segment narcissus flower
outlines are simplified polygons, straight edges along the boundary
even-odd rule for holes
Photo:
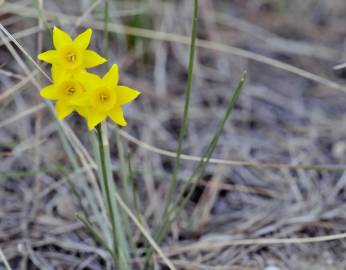
[[[87,47],[89,46],[90,40],[92,34],[92,30],[88,29],[76,37],[74,40],[65,32],[54,26],[53,33],[53,43],[56,50],[49,50],[38,55],[38,58],[43,61],[47,62],[60,68],[66,70],[75,70],[94,67],[104,63],[106,59],[102,57],[97,53],[91,50],[88,50]]]
[[[47,86],[40,91],[41,96],[47,99],[56,100],[56,113],[59,120],[63,119],[74,111],[77,111],[80,115],[85,117],[87,112],[87,108],[89,105],[89,103],[86,84],[87,86],[91,82],[95,81],[95,77],[98,78],[98,76],[87,72],[88,71],[83,70],[70,74],[62,71],[55,67],[52,67],[52,74],[53,84]]]
[[[123,114],[122,106],[130,102],[136,98],[141,93],[138,91],[125,86],[118,85],[119,76],[118,71],[118,65],[113,65],[103,78],[97,77],[92,78],[93,81],[88,84],[89,89],[88,92],[90,103],[87,114],[88,129],[92,130],[95,126],[103,121],[108,117],[109,117],[116,123],[121,126],[126,126],[127,124]]]
[[[41,96],[47,99],[56,101],[56,113],[59,120],[63,119],[74,111],[76,111],[83,117],[87,119],[88,127],[90,131],[97,125],[109,117],[117,124],[123,126],[127,124],[124,118],[122,107],[136,98],[141,92],[125,86],[118,86],[118,80],[119,78],[117,65],[113,65],[109,71],[101,78],[97,75],[86,71],[86,68],[90,68],[104,63],[106,60],[94,51],[86,49],[89,45],[92,32],[91,28],[85,31],[72,40],[70,36],[65,32],[54,26],[53,33],[53,42],[56,50],[50,50],[38,55],[39,59],[52,64],[52,83],[44,88],[40,92]]]

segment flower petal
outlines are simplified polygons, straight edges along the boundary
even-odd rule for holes
[[[85,93],[84,93],[79,97],[75,98],[71,98],[70,103],[79,107],[88,107],[90,104],[90,100],[89,96]]]
[[[45,98],[48,99],[52,100],[56,100],[57,98],[57,93],[56,89],[52,83],[51,85],[49,85],[40,90],[40,95]]]
[[[38,59],[46,62],[52,64],[57,62],[58,61],[57,52],[54,50],[48,50],[48,51],[41,53],[38,55]]]
[[[76,110],[78,114],[85,118],[87,118],[88,108],[86,107],[77,107]]]
[[[63,101],[57,101],[56,106],[57,119],[62,120],[67,116],[73,112],[74,108],[74,107],[70,105]]]
[[[101,112],[99,112],[94,110],[90,110],[88,114],[87,120],[88,124],[89,131],[90,130],[91,130],[98,124],[102,122],[102,121],[106,119],[107,115]]]
[[[124,118],[123,112],[121,108],[122,107],[116,107],[109,112],[108,111],[108,116],[116,123],[121,126],[126,126],[127,124],[126,120]]]
[[[103,83],[102,82],[101,78],[98,75],[91,73],[88,72],[84,70],[83,70],[79,72],[77,72],[74,74],[74,78],[79,81],[83,85],[87,92],[88,91],[93,90],[93,89]]]
[[[102,57],[97,53],[91,50],[86,50],[84,53],[84,64],[85,68],[89,68],[97,66],[102,64],[107,61],[106,59]]]
[[[58,49],[64,48],[67,45],[72,42],[71,36],[57,27],[54,26],[53,31],[53,43],[55,48]]]
[[[85,49],[89,46],[92,33],[92,29],[90,28],[85,31],[77,36],[74,40],[73,43],[81,49]]]
[[[106,84],[110,87],[114,87],[114,86],[118,85],[119,75],[118,69],[118,65],[114,64],[113,64],[111,68],[109,70],[104,76],[103,79]]]
[[[116,88],[117,92],[118,102],[120,105],[124,105],[130,102],[136,98],[140,95],[140,92],[138,91],[125,86],[119,86]]]
[[[55,65],[53,65],[51,70],[52,76],[53,81],[56,82],[60,82],[64,80],[70,76],[70,73],[64,69],[59,66]]]

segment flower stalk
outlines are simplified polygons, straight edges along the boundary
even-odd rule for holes
[[[99,156],[100,156],[99,173],[102,183],[106,207],[107,208],[110,221],[111,225],[112,239],[112,256],[116,265],[118,265],[118,268],[122,270],[130,270],[130,267],[128,263],[127,244],[125,236],[125,232],[123,227],[119,209],[118,209],[116,201],[114,199],[114,192],[115,186],[113,182],[112,171],[110,167],[110,159],[109,146],[107,134],[106,125],[104,124],[98,124],[96,127],[96,131],[98,144]]]
[[[87,219],[80,218],[95,238],[97,242],[106,243],[105,247],[111,252],[118,270],[130,270],[128,241],[130,234],[126,235],[126,231],[129,227],[113,196],[117,192],[113,177],[105,119],[109,118],[119,126],[126,126],[127,122],[124,116],[123,107],[131,102],[139,96],[140,92],[124,85],[119,85],[119,76],[118,65],[113,64],[102,77],[86,70],[104,63],[108,60],[89,48],[92,33],[92,29],[88,29],[73,39],[70,35],[59,28],[53,27],[53,38],[54,50],[49,50],[38,55],[39,59],[52,65],[51,71],[52,77],[49,84],[40,91],[41,96],[46,99],[55,101],[56,116],[61,121],[74,112],[76,112],[86,120],[89,131],[95,130],[97,143],[96,152],[98,163],[98,170],[103,196],[103,201],[109,222],[100,226],[105,229],[104,237],[95,230]],[[105,13],[105,50],[108,56],[108,0],[106,0]],[[119,152],[123,153],[118,139],[117,141]],[[123,173],[123,180],[126,180],[125,173]]]
[[[114,213],[112,208],[111,197],[107,172],[105,157],[105,150],[104,148],[108,142],[108,140],[103,136],[106,135],[102,132],[102,128],[100,124],[96,126],[96,129],[97,135],[99,150],[100,160],[100,164],[101,168],[99,168],[101,177],[101,181],[103,181],[103,185],[106,199],[106,204],[111,222],[112,231],[113,239],[113,251],[116,251],[117,243],[115,231],[116,230],[115,225]]]

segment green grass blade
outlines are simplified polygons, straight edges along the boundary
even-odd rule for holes
[[[164,253],[157,243],[155,241],[151,236],[148,231],[144,228],[140,222],[131,211],[126,204],[121,198],[119,194],[115,193],[114,195],[116,199],[120,206],[131,219],[135,224],[143,235],[158,254],[159,255],[170,270],[177,270],[177,269]]]
[[[40,7],[39,1],[37,0],[35,0],[33,1],[34,5],[32,5],[36,8],[38,15],[39,18],[42,22],[46,30],[52,35],[52,31],[50,26],[49,25],[47,18],[44,13]]]
[[[129,154],[128,159],[128,169],[129,173],[128,177],[128,181],[131,185],[132,195],[132,204],[136,214],[138,220],[141,221],[141,217],[139,205],[138,200],[138,188],[137,183],[135,180],[132,167],[131,161],[131,157]]]
[[[112,226],[113,248],[115,252],[116,256],[115,261],[118,266],[120,270],[130,270],[129,261],[129,256],[128,245],[126,237],[122,219],[116,200],[112,199],[113,194],[117,192],[113,177],[111,165],[110,154],[108,140],[107,135],[106,124],[102,123],[96,127],[98,142],[100,157],[100,168],[102,175],[101,181],[104,181],[104,185],[105,191],[104,197],[106,198],[110,221]]]
[[[104,5],[104,41],[105,55],[107,59],[109,56],[109,21],[109,0],[105,0]]]
[[[96,223],[101,230],[103,234],[105,239],[109,239],[110,234],[111,235],[107,225],[105,212],[105,206],[100,199],[98,200],[97,198],[101,198],[99,190],[92,190],[88,184],[86,177],[84,175],[80,174],[81,175],[78,182],[78,186],[82,192],[85,195],[86,199],[82,198],[77,191],[76,185],[72,180],[68,179],[69,181],[70,189],[74,194],[78,200],[82,210],[85,216],[94,216],[96,219]],[[74,171],[78,171],[81,167],[73,150],[65,134],[60,126],[58,126],[58,133],[60,137],[63,147],[67,155],[70,164]]]
[[[182,189],[174,203],[172,203],[169,209],[167,217],[163,221],[162,225],[159,230],[157,235],[157,239],[159,242],[163,239],[167,232],[170,225],[174,220],[186,204],[193,193],[198,182],[198,180],[204,172],[206,167],[208,164],[213,152],[214,151],[225,124],[231,114],[236,103],[240,95],[244,85],[245,81],[245,74],[244,74],[235,90],[231,100],[228,105],[226,112],[223,118],[215,132],[212,139],[202,157],[199,163],[194,171],[191,176],[185,184]]]
[[[168,209],[170,202],[171,204],[172,197],[176,189],[177,183],[177,176],[179,168],[181,158],[182,146],[186,132],[188,127],[189,115],[189,108],[192,90],[193,78],[193,72],[195,59],[196,43],[197,32],[198,10],[198,0],[194,0],[194,11],[192,23],[192,29],[190,50],[189,59],[187,89],[185,97],[185,100],[183,116],[182,125],[179,132],[178,143],[174,165],[169,190],[166,197],[165,201],[165,205],[163,215],[164,218],[167,214]]]
[[[75,215],[77,219],[81,221],[90,233],[94,240],[98,243],[105,248],[112,254],[112,250],[109,246],[108,243],[106,243],[102,236],[97,229],[98,228],[94,228],[90,221],[87,218],[87,217],[80,213],[76,213]]]
[[[112,229],[115,239],[118,243],[114,242],[114,248],[119,250],[117,251],[118,261],[118,265],[120,269],[129,269],[128,260],[129,262],[129,248],[128,241],[126,235],[131,241],[131,233],[128,219],[126,215],[123,215],[122,211],[118,207],[115,200],[107,199],[110,209],[110,214]],[[106,173],[109,178],[107,181],[109,185],[107,188],[110,189],[105,193],[110,192],[112,195],[116,191],[116,187],[114,183],[113,174],[111,165],[109,145],[108,142],[108,137],[107,139],[107,144],[104,140],[102,144],[105,156],[105,160],[102,161],[107,163],[101,165],[106,165],[107,172]],[[120,138],[116,131],[116,141],[119,159],[120,161],[120,169],[122,177],[120,178],[122,179],[125,191],[125,195],[128,195],[127,183],[126,182],[127,177],[126,166],[123,147],[121,143]],[[104,5],[104,20],[103,24],[104,42],[103,46],[106,58],[109,58],[109,4],[109,0],[105,0]],[[106,127],[105,125],[102,125],[103,133],[105,133]],[[102,131],[100,127],[97,133],[102,135]],[[100,144],[103,140],[99,140]],[[103,158],[101,155],[101,162]],[[98,138],[101,139],[102,136]]]
[[[125,155],[125,150],[119,134],[119,128],[115,126],[115,137],[118,155],[119,160],[120,164],[120,171],[123,189],[124,189],[124,196],[123,194],[126,203],[130,203],[130,193],[131,195],[130,188],[130,182],[128,181],[129,177],[129,167],[128,167]]]
[[[240,95],[243,89],[245,81],[246,74],[244,74],[235,90],[235,91],[229,103],[225,114],[217,129],[214,134],[212,139],[207,148],[198,165],[191,176],[185,184],[182,189],[178,196],[174,205],[170,209],[170,213],[174,213],[173,218],[175,217],[186,204],[189,199],[194,191],[199,179],[200,179],[204,172],[214,151],[226,123],[229,118]],[[186,196],[186,192],[188,192]]]
[[[181,157],[182,147],[185,135],[188,127],[189,117],[189,108],[191,97],[192,92],[193,76],[193,72],[195,59],[196,45],[197,33],[198,13],[198,9],[199,5],[198,0],[194,0],[194,11],[192,21],[192,27],[190,48],[189,57],[188,71],[187,90],[185,96],[185,101],[183,114],[182,125],[179,132],[178,143],[176,152],[176,156],[173,169],[170,185],[167,195],[165,199],[165,204],[162,216],[162,220],[168,220],[169,211],[169,207],[171,203],[173,195],[176,189],[177,185],[177,177],[179,169]],[[144,264],[144,268],[153,268],[150,262],[150,259],[153,253],[153,249],[147,246],[146,249],[146,259]],[[158,232],[165,231],[161,223],[158,230]],[[155,238],[160,244],[159,234],[155,234]]]

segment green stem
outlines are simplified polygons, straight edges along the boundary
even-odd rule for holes
[[[165,205],[163,215],[164,218],[167,214],[168,208],[170,204],[177,185],[177,176],[181,158],[182,146],[187,129],[188,125],[189,116],[189,107],[191,96],[192,90],[193,76],[194,60],[195,56],[196,40],[197,32],[198,10],[198,0],[194,0],[194,10],[192,31],[191,38],[191,43],[189,59],[188,75],[187,90],[185,98],[182,126],[179,132],[178,144],[176,152],[177,153],[174,165],[170,186],[167,196],[165,200]]]
[[[102,178],[101,182],[103,187],[105,204],[106,204],[109,215],[111,226],[111,230],[113,245],[113,251],[112,255],[114,260],[116,263],[117,269],[122,270],[130,270],[129,259],[129,252],[128,247],[123,220],[119,209],[116,200],[112,199],[112,195],[116,193],[116,186],[112,174],[112,170],[111,166],[109,146],[108,142],[106,124],[102,123],[96,127],[97,133],[97,137],[99,149],[99,172],[100,178]]]
[[[235,90],[235,91],[228,105],[226,112],[215,133],[212,139],[202,157],[198,165],[192,174],[184,185],[182,189],[178,195],[176,200],[170,204],[167,215],[163,220],[161,226],[157,232],[156,239],[158,243],[162,241],[168,230],[171,224],[177,216],[187,203],[189,199],[193,193],[197,185],[199,180],[204,172],[206,167],[217,144],[220,136],[225,124],[231,113],[239,97],[244,85],[245,79],[245,74],[244,74]]]
[[[119,245],[116,253],[118,256],[120,269],[130,269],[130,266],[128,265],[129,257],[129,250],[127,239],[128,235],[132,245],[131,230],[127,216],[122,217],[122,212],[118,208],[115,202],[113,201],[114,210],[115,212],[112,217],[112,222],[116,225],[117,240]],[[105,0],[104,11],[104,46],[105,54],[106,58],[109,58],[109,0]],[[116,140],[121,167],[122,178],[125,190],[125,192],[127,187],[126,178],[126,168],[123,156],[123,147],[120,141],[117,133]],[[107,148],[106,165],[106,170],[110,174],[112,174],[112,171],[110,159],[109,148]],[[111,191],[115,191],[115,187],[114,182],[112,182],[110,187],[108,187]],[[109,181],[113,181],[113,179],[111,176],[110,180]],[[116,220],[113,219],[114,215],[116,218]],[[115,233],[115,231],[112,232]]]
[[[90,233],[93,238],[94,238],[95,242],[99,243],[102,246],[107,249],[108,252],[112,254],[113,252],[112,250],[105,241],[102,236],[97,229],[93,227],[93,226],[88,219],[88,218],[80,213],[76,213],[75,215],[77,219],[81,221]]]
[[[100,158],[101,172],[103,184],[104,184],[107,207],[111,221],[112,230],[113,242],[113,252],[114,260],[117,256],[117,245],[116,232],[116,228],[114,214],[112,207],[111,197],[109,184],[108,180],[106,163],[105,156],[103,135],[101,127],[101,124],[100,124],[96,126],[98,142]]]
[[[120,164],[120,169],[122,185],[124,189],[124,194],[123,192],[124,198],[126,203],[130,203],[130,190],[128,178],[129,178],[129,170],[128,165],[125,159],[125,151],[119,133],[119,128],[115,126],[115,138],[116,144],[118,151],[118,156]]]
[[[104,11],[104,46],[106,54],[106,58],[108,59],[109,55],[109,34],[108,30],[109,10],[109,0],[105,0]]]
[[[171,206],[168,211],[168,219],[163,222],[167,222],[167,228],[185,206],[192,195],[198,183],[198,181],[202,176],[218,143],[218,141],[226,123],[230,116],[239,97],[244,86],[246,73],[244,74],[239,82],[229,103],[226,112],[205,152],[202,157],[200,162],[188,180],[184,185],[181,192],[178,195],[175,201]],[[161,237],[165,236],[163,234]]]
[[[181,158],[182,146],[186,132],[188,127],[189,113],[189,106],[191,97],[193,80],[193,72],[195,59],[196,43],[197,33],[198,11],[198,0],[194,0],[194,12],[192,21],[192,25],[191,42],[189,56],[188,77],[183,116],[182,125],[179,132],[178,144],[176,152],[176,156],[169,188],[167,195],[165,199],[165,204],[162,216],[163,221],[160,225],[158,231],[155,235],[155,240],[159,243],[161,242],[168,229],[166,220],[169,220],[169,207],[172,201],[173,195],[175,192],[177,185],[177,177]],[[146,251],[146,259],[144,265],[144,269],[153,268],[153,266],[150,262],[150,259],[154,251],[147,246]]]

